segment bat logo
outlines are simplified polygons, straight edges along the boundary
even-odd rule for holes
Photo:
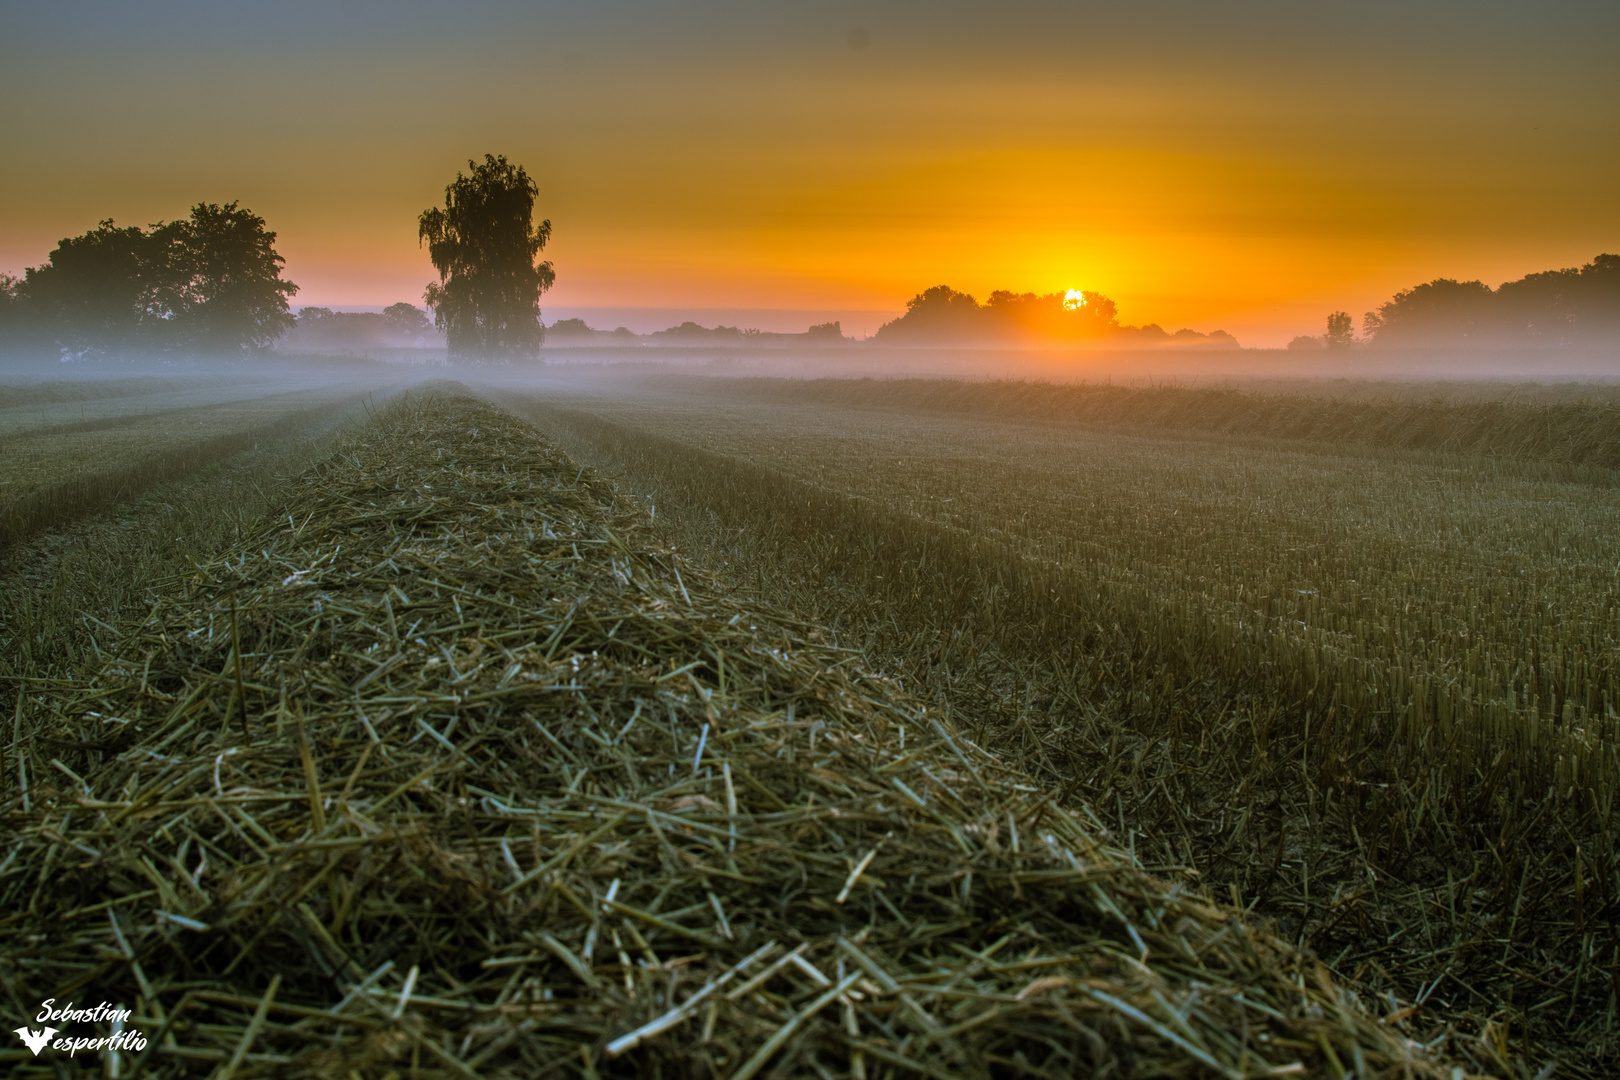
[[[56,1028],[45,1028],[39,1032],[35,1032],[26,1027],[15,1029],[15,1033],[19,1036],[30,1049],[35,1057],[47,1045],[57,1032]]]

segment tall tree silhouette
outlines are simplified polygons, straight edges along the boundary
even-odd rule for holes
[[[505,157],[486,156],[482,166],[469,160],[470,176],[460,174],[446,187],[445,206],[424,211],[419,218],[419,241],[425,243],[440,278],[427,286],[424,297],[439,327],[445,330],[452,357],[510,357],[536,354],[545,336],[538,298],[556,279],[550,261],[535,262],[550,237],[551,221],[532,222],[538,188],[521,166],[509,164]]]

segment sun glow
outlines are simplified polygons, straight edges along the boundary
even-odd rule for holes
[[[1065,294],[1063,302],[1063,309],[1070,311],[1079,310],[1085,306],[1086,301],[1081,290],[1073,289],[1069,289]]]

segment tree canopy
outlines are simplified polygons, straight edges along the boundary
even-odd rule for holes
[[[939,284],[908,300],[906,314],[880,327],[875,338],[894,342],[997,341],[1028,339],[1080,339],[1098,337],[1119,330],[1115,302],[1096,292],[1081,292],[1042,294],[995,290],[982,306],[970,295]]]
[[[137,226],[118,228],[109,218],[81,236],[62,239],[42,266],[27,268],[18,290],[25,317],[36,324],[39,331],[68,353],[78,354],[152,348],[172,334],[161,298],[167,291],[167,254],[156,237]]]
[[[1400,292],[1363,319],[1364,333],[1374,344],[1412,346],[1501,344],[1506,345],[1568,345],[1611,340],[1620,335],[1620,255],[1601,254],[1585,266],[1530,274],[1492,289],[1483,282],[1440,278]]]
[[[1349,348],[1353,343],[1353,324],[1351,316],[1347,312],[1339,311],[1328,314],[1326,322],[1326,333],[1323,339],[1326,347],[1333,349]]]
[[[381,312],[342,312],[323,307],[307,306],[298,311],[296,327],[287,339],[287,345],[294,349],[410,348],[423,344],[423,337],[432,333],[432,325],[423,310],[409,303],[402,302],[388,306]]]
[[[382,315],[390,331],[396,334],[413,336],[427,333],[432,327],[430,320],[422,310],[407,302],[399,302],[384,308]]]
[[[469,161],[470,176],[459,173],[445,189],[445,206],[427,209],[419,217],[419,241],[426,244],[440,280],[429,284],[423,296],[434,314],[435,324],[445,331],[451,356],[508,358],[536,354],[545,337],[538,298],[556,279],[550,261],[535,262],[552,233],[550,220],[532,223],[538,187],[521,166],[510,164],[504,156],[486,155],[482,165]]]
[[[836,320],[824,323],[811,325],[806,331],[805,338],[809,343],[817,345],[844,345],[847,341],[842,334],[841,321]]]
[[[577,337],[593,335],[598,332],[588,326],[584,319],[575,317],[559,320],[551,325],[548,332],[557,335]]]
[[[159,301],[190,346],[210,351],[264,350],[296,323],[289,311],[288,298],[299,289],[279,276],[285,261],[274,249],[275,232],[266,231],[264,219],[232,202],[223,206],[201,203],[193,207],[189,219],[155,227],[151,237],[165,251],[167,271],[160,284]]]
[[[185,351],[236,352],[266,348],[294,324],[287,301],[299,288],[279,275],[285,260],[274,249],[276,233],[265,228],[265,220],[233,202],[225,205],[198,203],[187,219],[151,225],[118,227],[109,218],[81,236],[62,239],[42,266],[28,268],[22,280],[13,284],[13,320],[71,355]]]

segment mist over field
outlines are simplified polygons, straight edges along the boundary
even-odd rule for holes
[[[15,1077],[690,1080],[1078,1077],[1598,1080],[1620,1074],[1620,150],[1620,7],[1586,1],[1331,5],[759,4],[130,4],[88,3],[0,9],[9,166],[0,176],[0,1024],[0,1063]]]
[[[19,905],[67,834],[81,852],[37,917],[83,941],[126,941],[155,1000],[209,1011],[157,1060],[175,1077],[248,1041],[315,1074],[407,1059],[344,1035],[359,1020],[442,1032],[463,1064],[552,1060],[554,1045],[502,1026],[521,978],[555,990],[522,1008],[612,1040],[573,1054],[603,1076],[704,1056],[722,1074],[780,1054],[856,1073],[889,1055],[988,1076],[1036,1030],[1079,1060],[1145,1076],[1181,1058],[1233,1067],[1224,1040],[1275,1065],[1353,1059],[1430,1071],[1555,1059],[1572,1075],[1601,1075],[1616,1051],[1592,943],[1620,890],[1609,836],[1620,766],[1614,612],[1620,529],[1620,387],[1604,348],[1472,349],[1013,348],[778,340],[569,343],[558,333],[530,357],[459,357],[401,312],[349,322],[321,312],[273,351],[12,358],[0,383],[0,673],[17,720],[1,808],[19,836],[0,894]],[[949,1051],[892,1038],[886,999],[941,984],[974,986],[972,998],[926,997],[910,1015],[921,1030],[973,1021]],[[799,1048],[772,1043],[775,1005],[704,989],[752,973],[799,1005]],[[317,1019],[326,1054],[249,1014],[271,999]],[[29,987],[70,985],[82,961],[68,949],[45,954]],[[142,993],[132,965],[113,961],[88,984],[110,997]],[[1527,973],[1566,1010],[1514,1011]],[[1243,979],[1242,997],[1196,1005],[1212,978]],[[1067,1017],[1137,1023],[1092,1043]],[[84,1029],[105,1059],[138,1059],[139,1047]],[[208,949],[182,968],[168,942],[183,932]],[[1175,1040],[1158,1032],[1175,1008],[1192,1008]],[[206,845],[170,838],[177,815]],[[290,889],[297,921],[275,914]]]

